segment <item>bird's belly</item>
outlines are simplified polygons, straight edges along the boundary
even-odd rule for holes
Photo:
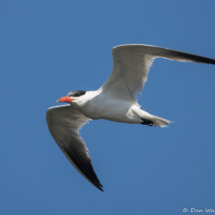
[[[132,111],[134,105],[130,103],[126,102],[119,100],[121,101],[103,102],[91,104],[84,110],[84,115],[90,118],[95,120],[98,119],[104,119],[117,122],[132,123],[130,124],[140,123],[141,121],[139,117]]]

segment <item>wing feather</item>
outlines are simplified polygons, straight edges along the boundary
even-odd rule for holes
[[[166,58],[171,60],[182,61],[190,61],[198,63],[215,64],[215,59],[213,59],[196,55],[164,48],[154,46],[144,45],[123,45],[112,48],[113,65],[113,69],[111,74],[109,78],[101,88],[105,92],[109,93],[116,97],[136,102],[136,95],[141,93],[143,87],[146,81],[150,66],[152,65],[154,59],[158,57]]]
[[[48,127],[51,134],[63,152],[69,160],[80,173],[90,182],[96,187],[102,191],[103,191],[102,186],[95,172],[91,163],[91,159],[88,154],[88,150],[84,141],[79,134],[79,129],[86,123],[90,120],[90,119],[81,114],[78,110],[74,108],[70,105],[66,105],[64,106],[58,106],[48,109],[46,116]]]

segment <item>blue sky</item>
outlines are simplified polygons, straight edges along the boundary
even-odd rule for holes
[[[215,209],[215,140],[215,84],[215,66],[202,64],[186,63],[157,59],[151,68],[146,85],[138,101],[144,110],[152,114],[174,121],[168,128],[162,129],[139,125],[132,125],[98,120],[84,126],[80,133],[87,143],[95,170],[104,188],[104,193],[94,187],[80,175],[65,157],[49,133],[45,119],[46,112],[49,107],[57,105],[56,100],[73,90],[97,90],[110,75],[112,68],[111,48],[117,45],[133,43],[154,45],[215,58],[215,30],[214,26],[215,16],[215,1],[173,1],[169,0],[157,1],[153,0],[147,1],[73,1],[65,0],[11,1],[1,0],[0,5],[0,54],[1,58],[0,69],[1,118],[0,183],[0,214],[9,215],[50,214],[101,215],[183,214],[183,208],[188,208],[190,213],[191,208],[205,209],[210,207]]]

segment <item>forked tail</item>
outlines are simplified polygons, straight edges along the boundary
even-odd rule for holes
[[[171,121],[155,116],[151,115],[150,119],[147,119],[141,118],[142,120],[141,124],[146,125],[160,127],[165,127],[171,123]]]

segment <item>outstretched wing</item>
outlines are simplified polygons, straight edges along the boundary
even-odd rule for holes
[[[88,151],[85,144],[84,140],[80,137],[79,133],[79,129],[86,123],[90,120],[90,119],[81,114],[78,110],[74,108],[70,105],[63,106],[59,106],[53,107],[48,109],[46,116],[48,127],[51,134],[63,152],[69,160],[80,173],[89,181],[96,187],[102,191],[103,191],[102,186],[95,172],[91,163],[91,159],[88,154]]]
[[[149,69],[155,58],[160,57],[178,61],[190,61],[198,63],[215,64],[215,60],[209,58],[191,54],[159,47],[146,45],[123,45],[112,48],[113,65],[113,69],[111,74],[109,78],[102,87],[103,91],[111,94],[119,98],[128,100],[136,102],[136,95],[141,93],[144,84],[147,80],[147,76]]]

